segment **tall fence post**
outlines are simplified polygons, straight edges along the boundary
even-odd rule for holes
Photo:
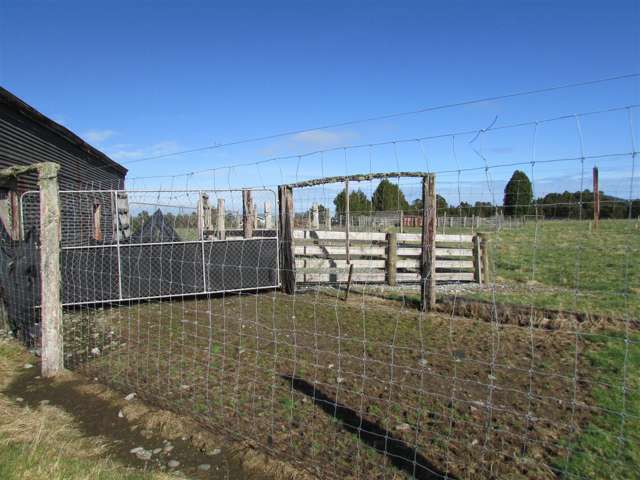
[[[62,313],[61,298],[60,245],[61,238],[58,175],[60,165],[50,162],[38,165],[38,180],[40,191],[40,242],[41,246],[40,259],[41,302],[42,354],[42,377],[52,377],[60,373],[64,368],[63,359]]]
[[[350,209],[349,180],[348,182],[348,178],[345,182],[345,243],[346,251],[345,249],[346,257],[346,261],[347,265],[350,264]]]
[[[247,239],[252,237],[253,233],[254,221],[254,211],[253,204],[252,195],[250,190],[242,190],[243,204],[243,237]]]
[[[280,255],[280,266],[282,290],[289,295],[295,293],[296,283],[295,260],[293,237],[294,214],[293,199],[293,192],[292,187],[285,185],[278,186],[279,204],[279,219]]]
[[[436,213],[436,204],[435,175],[430,174],[423,177],[422,186],[423,216],[422,228],[421,263],[421,311],[429,311],[435,308],[436,299],[435,282],[435,261]]]
[[[386,258],[386,278],[388,286],[395,286],[397,282],[397,233],[393,232],[390,232],[386,234],[387,247]]]
[[[597,230],[599,225],[600,213],[600,203],[599,180],[599,174],[598,167],[593,167],[593,184],[594,204],[594,208],[593,212],[594,218],[594,229]]]
[[[217,219],[216,226],[218,233],[218,240],[225,240],[226,235],[225,222],[226,217],[225,210],[225,202],[224,198],[218,198],[217,203]]]

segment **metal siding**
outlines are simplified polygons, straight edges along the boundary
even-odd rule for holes
[[[61,165],[59,177],[61,190],[86,188],[97,189],[124,188],[124,176],[113,167],[102,162],[29,119],[19,118],[4,105],[0,105],[0,168],[16,165],[25,165],[47,161],[55,162]],[[18,191],[37,189],[37,178],[35,174],[19,176]]]

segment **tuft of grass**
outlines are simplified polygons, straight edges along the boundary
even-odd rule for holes
[[[73,425],[73,419],[63,411],[52,406],[41,406],[35,409],[25,406],[9,398],[0,392],[0,478],[4,480],[159,480],[175,478],[165,474],[145,472],[126,467],[104,457],[103,446],[99,440],[85,438]],[[16,341],[0,340],[0,388],[4,388],[18,373],[25,362],[34,362],[33,358],[22,349]]]
[[[591,416],[588,424],[583,427],[573,442],[567,442],[570,454],[565,458],[557,459],[555,467],[568,478],[585,478],[598,479],[621,478],[640,478],[640,335],[634,334],[627,339],[622,333],[607,333],[607,335],[590,337],[586,339],[590,347],[584,355],[595,374],[595,384],[591,393],[594,404],[600,411]],[[602,468],[606,461],[607,468]]]

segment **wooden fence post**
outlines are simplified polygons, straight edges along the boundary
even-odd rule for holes
[[[436,213],[436,204],[435,175],[430,174],[423,177],[422,186],[423,216],[422,234],[421,273],[421,307],[422,311],[429,311],[435,308],[436,299],[435,282],[435,259]]]
[[[254,221],[253,217],[254,213],[252,195],[250,190],[242,190],[243,202],[243,236],[245,239],[252,238],[253,233]]]
[[[268,230],[272,228],[273,227],[272,218],[272,206],[270,202],[265,202],[264,205],[265,223],[264,228]]]
[[[473,235],[473,253],[474,275],[474,281],[477,283],[482,283],[482,270],[481,247],[481,240],[479,235]]]
[[[279,219],[280,255],[280,266],[282,290],[287,294],[291,294],[295,293],[296,283],[295,258],[294,252],[293,233],[294,217],[293,194],[292,187],[285,185],[278,186],[279,202]]]
[[[345,234],[346,257],[346,261],[347,265],[350,264],[350,228],[350,209],[349,186],[349,182],[347,179],[345,182]]]
[[[41,301],[42,365],[42,377],[52,377],[60,373],[64,368],[63,359],[62,312],[61,300],[60,243],[61,239],[60,226],[60,215],[58,178],[59,165],[50,162],[40,164],[38,168],[40,195],[40,242],[41,246],[40,261]]]
[[[477,235],[480,237],[480,244],[482,272],[482,283],[489,283],[489,267],[488,240],[485,234],[481,233]]]
[[[386,234],[387,247],[386,258],[386,276],[387,284],[394,287],[397,283],[397,233],[393,232],[390,232]]]
[[[600,203],[599,180],[599,174],[598,167],[593,167],[593,183],[594,205],[594,209],[593,213],[594,217],[594,229],[597,230],[599,225],[600,213]]]
[[[217,201],[217,223],[216,228],[217,226],[218,236],[219,240],[225,240],[226,235],[225,222],[226,217],[225,212],[225,202],[224,198],[219,198]]]

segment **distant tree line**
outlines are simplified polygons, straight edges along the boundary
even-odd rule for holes
[[[587,190],[574,192],[550,193],[534,200],[532,183],[524,171],[516,170],[505,187],[502,205],[496,205],[489,202],[477,201],[473,204],[463,201],[456,206],[450,205],[443,196],[437,194],[437,205],[438,215],[457,216],[473,216],[488,217],[500,213],[506,216],[539,215],[550,218],[592,218],[594,207],[594,192]],[[381,211],[402,211],[408,215],[420,215],[423,207],[421,197],[409,203],[399,186],[384,178],[373,193],[371,199],[360,189],[349,191],[350,212],[354,214],[362,214]],[[640,216],[640,199],[629,201],[600,192],[600,217],[604,219],[609,218],[627,218],[630,212],[632,217]],[[346,205],[345,199],[346,193],[344,189],[333,200],[337,215],[344,214]]]

